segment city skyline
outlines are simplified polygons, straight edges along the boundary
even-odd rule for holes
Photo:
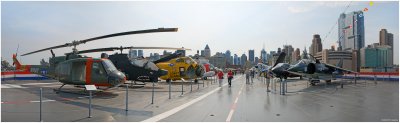
[[[147,34],[121,37],[92,42],[78,46],[78,50],[83,50],[95,48],[121,46],[164,46],[189,48],[193,51],[187,51],[186,55],[194,55],[199,50],[203,50],[207,43],[211,50],[211,55],[228,50],[233,54],[241,55],[251,49],[255,51],[254,56],[259,58],[264,42],[266,52],[275,51],[279,47],[283,48],[283,45],[290,44],[295,48],[302,49],[311,46],[313,34],[321,35],[323,49],[330,49],[331,45],[337,46],[337,24],[329,35],[325,38],[333,24],[338,21],[339,16],[350,2],[290,2],[286,1],[282,2],[267,1],[259,2],[141,2],[131,1],[129,2],[3,2],[2,7],[2,58],[10,62],[11,56],[16,50],[19,44],[18,55],[32,51],[66,43],[77,40],[118,32],[165,27],[175,27],[179,28],[178,32]],[[386,29],[392,33],[394,38],[394,63],[398,65],[398,47],[399,33],[398,2],[377,2],[371,7],[368,1],[351,2],[346,12],[358,11],[368,7],[368,12],[364,12],[365,18],[365,44],[379,43],[379,30]],[[24,64],[38,64],[42,57],[47,61],[50,56],[50,51],[44,52],[18,58]],[[72,47],[53,50],[58,55],[62,55],[67,52],[71,52]],[[148,56],[152,53],[162,54],[163,50],[144,50],[144,56]],[[101,53],[91,53],[87,56],[99,57]],[[127,53],[128,49],[123,51]]]

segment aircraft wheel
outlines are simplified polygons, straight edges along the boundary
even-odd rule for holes
[[[313,86],[315,86],[317,85],[313,82],[311,82],[312,87]]]
[[[331,80],[326,80],[327,85],[328,84],[331,84]]]

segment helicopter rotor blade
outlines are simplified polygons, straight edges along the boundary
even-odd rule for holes
[[[77,54],[89,53],[96,52],[111,51],[117,50],[128,49],[159,49],[174,50],[192,50],[190,49],[184,48],[180,48],[164,47],[111,47],[107,48],[99,48],[95,49],[83,50],[77,52]],[[69,53],[67,54],[71,54],[73,53]]]
[[[75,41],[74,41],[71,43],[66,43],[62,45],[55,46],[31,52],[21,55],[22,56],[29,55],[35,53],[58,48],[74,46],[91,41],[102,39],[113,37],[128,35],[137,34],[149,33],[164,32],[177,32],[178,28],[160,28],[156,29],[150,29],[146,30],[132,31],[117,33],[101,36],[96,37],[83,40]]]
[[[150,29],[146,30],[132,31],[118,33],[106,35],[92,38],[79,41],[79,43],[85,43],[90,41],[102,39],[107,38],[121,36],[126,35],[137,34],[148,33],[165,32],[177,32],[178,30],[178,28],[159,28],[157,29]]]
[[[67,44],[62,44],[64,45],[60,45],[56,46],[43,49],[31,52],[20,55],[23,56],[29,55],[35,53],[44,51],[58,48],[66,47],[69,45]]]
[[[127,49],[159,49],[174,50],[189,50],[189,51],[192,49],[183,48],[179,48],[165,47],[130,47]]]

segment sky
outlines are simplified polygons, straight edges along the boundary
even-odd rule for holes
[[[128,31],[161,28],[179,28],[178,32],[171,32],[131,35],[98,40],[77,46],[77,50],[85,50],[95,48],[127,46],[179,47],[189,48],[193,51],[187,51],[187,55],[193,55],[198,50],[203,50],[208,43],[212,54],[229,50],[240,57],[244,52],[247,56],[249,49],[255,49],[255,56],[260,56],[260,52],[264,45],[267,52],[274,51],[286,44],[291,45],[295,48],[300,48],[301,51],[310,46],[314,34],[320,34],[322,39],[323,49],[328,49],[333,45],[337,46],[338,35],[336,21],[349,3],[350,5],[346,12],[356,11],[368,8],[364,13],[366,45],[379,42],[379,31],[384,28],[394,35],[394,63],[399,65],[399,5],[398,1],[386,2],[352,1],[329,2],[325,1],[202,1],[157,1],[89,2],[70,1],[66,2],[41,2],[1,1],[1,58],[11,62],[12,54],[17,52],[21,54],[45,48],[68,43],[74,40],[80,40],[108,34]],[[51,55],[50,50],[26,56],[17,56],[22,64],[39,64],[42,57],[47,61]],[[57,56],[71,51],[72,47],[53,49]],[[162,54],[163,50],[144,50],[145,57],[152,53],[158,53]],[[90,53],[86,56],[100,57],[100,53]]]

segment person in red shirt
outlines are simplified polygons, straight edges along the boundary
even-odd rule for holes
[[[230,70],[227,75],[228,77],[228,81],[229,87],[231,87],[231,83],[233,78],[233,74],[231,70]]]
[[[217,75],[219,79],[219,87],[223,86],[222,85],[224,73],[220,70],[219,71]]]

